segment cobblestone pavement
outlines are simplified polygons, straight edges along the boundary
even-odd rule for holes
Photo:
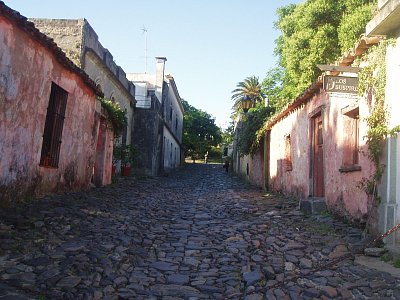
[[[356,245],[362,235],[360,231],[328,216],[305,217],[297,209],[297,203],[290,199],[268,195],[241,182],[233,174],[226,174],[220,165],[188,165],[169,177],[150,179],[121,179],[117,184],[80,193],[49,197],[13,211],[1,210],[0,216],[0,299],[234,299],[334,299],[400,299],[400,280],[388,274],[356,265],[351,258],[329,268],[315,271],[318,266],[348,252],[349,244]]]

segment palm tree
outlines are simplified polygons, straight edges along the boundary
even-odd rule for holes
[[[249,108],[255,107],[257,103],[261,103],[264,99],[264,94],[262,90],[261,86],[259,82],[259,78],[255,76],[250,76],[252,77],[248,77],[243,81],[238,83],[236,89],[232,91],[232,96],[231,98],[234,103],[232,107],[234,111],[233,114],[236,115],[242,111],[246,113]]]

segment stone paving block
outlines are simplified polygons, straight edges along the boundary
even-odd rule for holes
[[[119,299],[275,299],[386,298],[400,298],[398,291],[400,280],[394,276],[356,264],[350,259],[316,272],[313,268],[349,251],[349,243],[362,245],[360,230],[329,216],[313,215],[306,216],[298,209],[298,201],[276,195],[268,195],[215,168],[211,164],[186,166],[167,177],[138,180],[131,178],[122,179],[111,186],[80,192],[47,197],[19,209],[23,214],[0,210],[0,279],[12,287],[14,293],[0,285],[0,297],[11,299],[26,299],[42,294],[51,299]],[[315,232],[315,228],[333,228],[325,233]],[[22,293],[14,292],[22,288],[29,294],[27,298]],[[37,226],[26,226],[37,221]],[[301,278],[292,278],[297,273]]]

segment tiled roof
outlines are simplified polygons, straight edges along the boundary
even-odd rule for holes
[[[292,112],[299,108],[309,100],[319,91],[322,86],[322,81],[320,78],[312,84],[299,96],[293,101],[287,105],[271,119],[265,124],[264,128],[267,130],[271,129],[274,125],[287,116]]]
[[[362,35],[359,39],[355,44],[353,48],[350,49],[341,56],[336,63],[337,65],[344,66],[348,66],[352,64],[356,57],[361,56],[364,52],[366,50],[370,47],[374,45],[379,43],[384,38],[379,36],[369,37]]]
[[[36,28],[32,22],[28,21],[26,17],[23,16],[18,12],[10,8],[4,4],[4,2],[0,1],[0,15],[6,18],[18,26],[18,28],[29,34],[32,38],[45,47],[52,53],[56,59],[62,66],[78,75],[87,85],[89,87],[94,91],[96,95],[103,96],[102,92],[97,86],[89,77],[85,72],[74,64],[57,45],[53,40],[41,32]]]

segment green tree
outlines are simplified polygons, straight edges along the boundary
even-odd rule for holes
[[[283,73],[280,83],[280,101],[277,105],[282,106],[282,102],[287,102],[296,97],[308,87],[315,80],[320,73],[317,64],[328,64],[336,60],[342,53],[353,45],[364,31],[365,25],[371,18],[371,9],[376,0],[308,0],[301,4],[284,6],[277,10],[278,20],[275,24],[276,28],[281,31],[281,35],[276,41],[275,53],[278,57],[279,67],[283,69]],[[269,77],[275,74],[267,74],[267,82]]]
[[[229,128],[224,129],[221,134],[222,140],[222,144],[226,145],[226,146],[232,143],[233,142],[234,128],[234,124],[235,123],[231,122],[228,127]]]
[[[372,16],[372,9],[377,5],[373,2],[362,5],[357,7],[351,8],[351,12],[344,15],[339,26],[338,31],[338,37],[342,52],[344,52],[353,47],[356,40],[359,35],[364,32],[366,24],[371,20]]]
[[[316,64],[328,64],[334,62],[344,51],[353,46],[363,32],[367,22],[371,19],[372,6],[376,4],[376,0],[307,0],[300,4],[291,4],[277,9],[278,20],[275,24],[275,28],[280,30],[281,34],[275,42],[275,54],[278,58],[278,65],[268,71],[261,85],[255,76],[249,77],[238,84],[232,95],[234,118],[243,110],[243,104],[250,96],[254,106],[258,101],[253,99],[261,99],[266,97],[268,104],[266,108],[262,105],[257,105],[255,109],[251,109],[242,119],[242,127],[239,132],[239,149],[242,154],[252,154],[258,147],[260,138],[263,134],[263,125],[271,116],[275,112],[280,110],[299,95],[318,78],[321,73]],[[253,98],[252,95],[260,95],[260,97]]]
[[[264,122],[269,118],[270,118],[275,109],[270,106],[265,107],[264,105],[258,104],[255,108],[251,108],[241,121],[241,127],[238,132],[238,145],[239,153],[242,155],[254,154],[259,148],[263,135],[258,135],[259,130],[263,127]]]
[[[282,97],[282,90],[284,75],[284,69],[281,67],[276,67],[271,69],[267,72],[266,76],[262,83],[263,92],[265,96],[268,100],[268,106],[275,108],[277,111],[284,107],[287,102],[285,97]]]
[[[190,157],[194,160],[203,157],[214,146],[221,144],[221,132],[219,127],[215,123],[215,119],[208,113],[198,109],[191,105],[186,101],[182,99],[182,103],[185,111],[184,117],[183,136],[183,144],[185,148],[185,156]]]
[[[255,107],[256,104],[264,102],[264,96],[261,85],[259,82],[259,78],[255,76],[250,76],[243,81],[239,82],[236,87],[232,92],[232,97],[230,98],[234,101],[233,108],[233,115],[235,116],[240,113],[245,109],[244,104],[247,100],[251,100],[251,107]]]

